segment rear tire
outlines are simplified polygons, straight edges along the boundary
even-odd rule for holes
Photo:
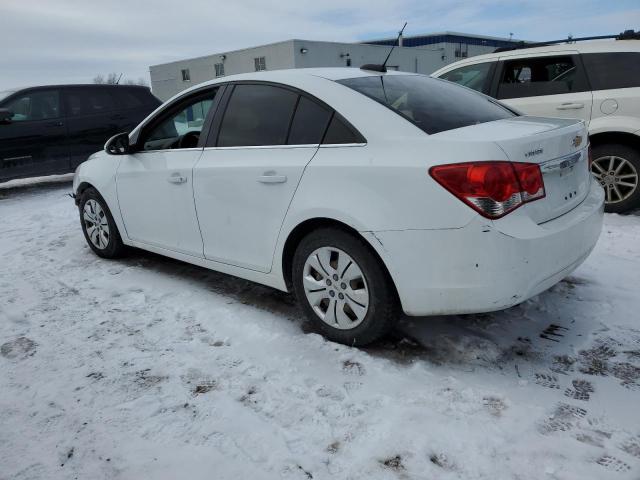
[[[592,149],[592,172],[595,178],[605,190],[605,211],[612,213],[622,213],[640,207],[640,152],[632,147],[622,144],[612,144],[595,145]]]
[[[106,203],[99,193],[95,189],[90,187],[83,191],[80,196],[79,207],[80,220],[83,233],[90,248],[99,256],[105,258],[117,258],[122,256],[126,250],[112,215]]]
[[[363,346],[373,342],[388,332],[400,313],[396,292],[391,279],[378,258],[364,240],[341,229],[328,227],[317,230],[304,237],[296,249],[292,264],[292,279],[294,292],[300,305],[317,330],[330,340],[349,345]]]

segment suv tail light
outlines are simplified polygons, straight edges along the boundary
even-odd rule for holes
[[[591,145],[589,142],[588,149],[588,166],[590,172],[591,170],[591,169],[593,161],[592,150]]]
[[[514,210],[525,203],[540,199],[545,196],[544,184],[540,168],[537,164],[500,161],[490,161],[486,162],[473,162],[435,166],[430,168],[429,173],[437,182],[459,199],[487,218],[494,219],[500,218]]]

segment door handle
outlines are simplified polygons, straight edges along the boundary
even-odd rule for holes
[[[187,182],[187,178],[178,174],[174,174],[167,178],[167,181],[171,183],[178,184],[186,183]]]
[[[54,126],[59,127],[64,126],[64,123],[60,121],[54,121],[47,124],[50,126]]]
[[[582,103],[563,103],[556,107],[557,110],[567,110],[580,109],[584,108],[584,104]]]
[[[265,174],[259,177],[258,178],[258,182],[263,183],[270,184],[279,183],[283,183],[287,181],[287,177],[284,175],[276,175],[272,173],[268,172],[265,173]]]

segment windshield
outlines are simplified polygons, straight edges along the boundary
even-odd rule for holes
[[[16,90],[8,90],[4,91],[0,91],[0,101],[4,100],[6,98],[12,94],[16,92]]]
[[[432,134],[457,128],[513,117],[515,114],[488,97],[452,83],[419,75],[380,75],[339,80],[339,82],[383,104],[413,123],[427,133]]]

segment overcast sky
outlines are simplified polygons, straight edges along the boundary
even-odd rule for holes
[[[294,38],[349,42],[395,35],[406,19],[409,23],[404,35],[410,35],[447,30],[506,37],[512,32],[515,38],[538,40],[562,38],[569,34],[576,36],[613,34],[629,28],[640,28],[640,2],[636,0],[396,0],[282,0],[275,2],[256,0],[104,0],[0,0],[0,89],[41,84],[90,82],[97,74],[124,73],[124,78],[149,80],[148,66],[156,64]]]

